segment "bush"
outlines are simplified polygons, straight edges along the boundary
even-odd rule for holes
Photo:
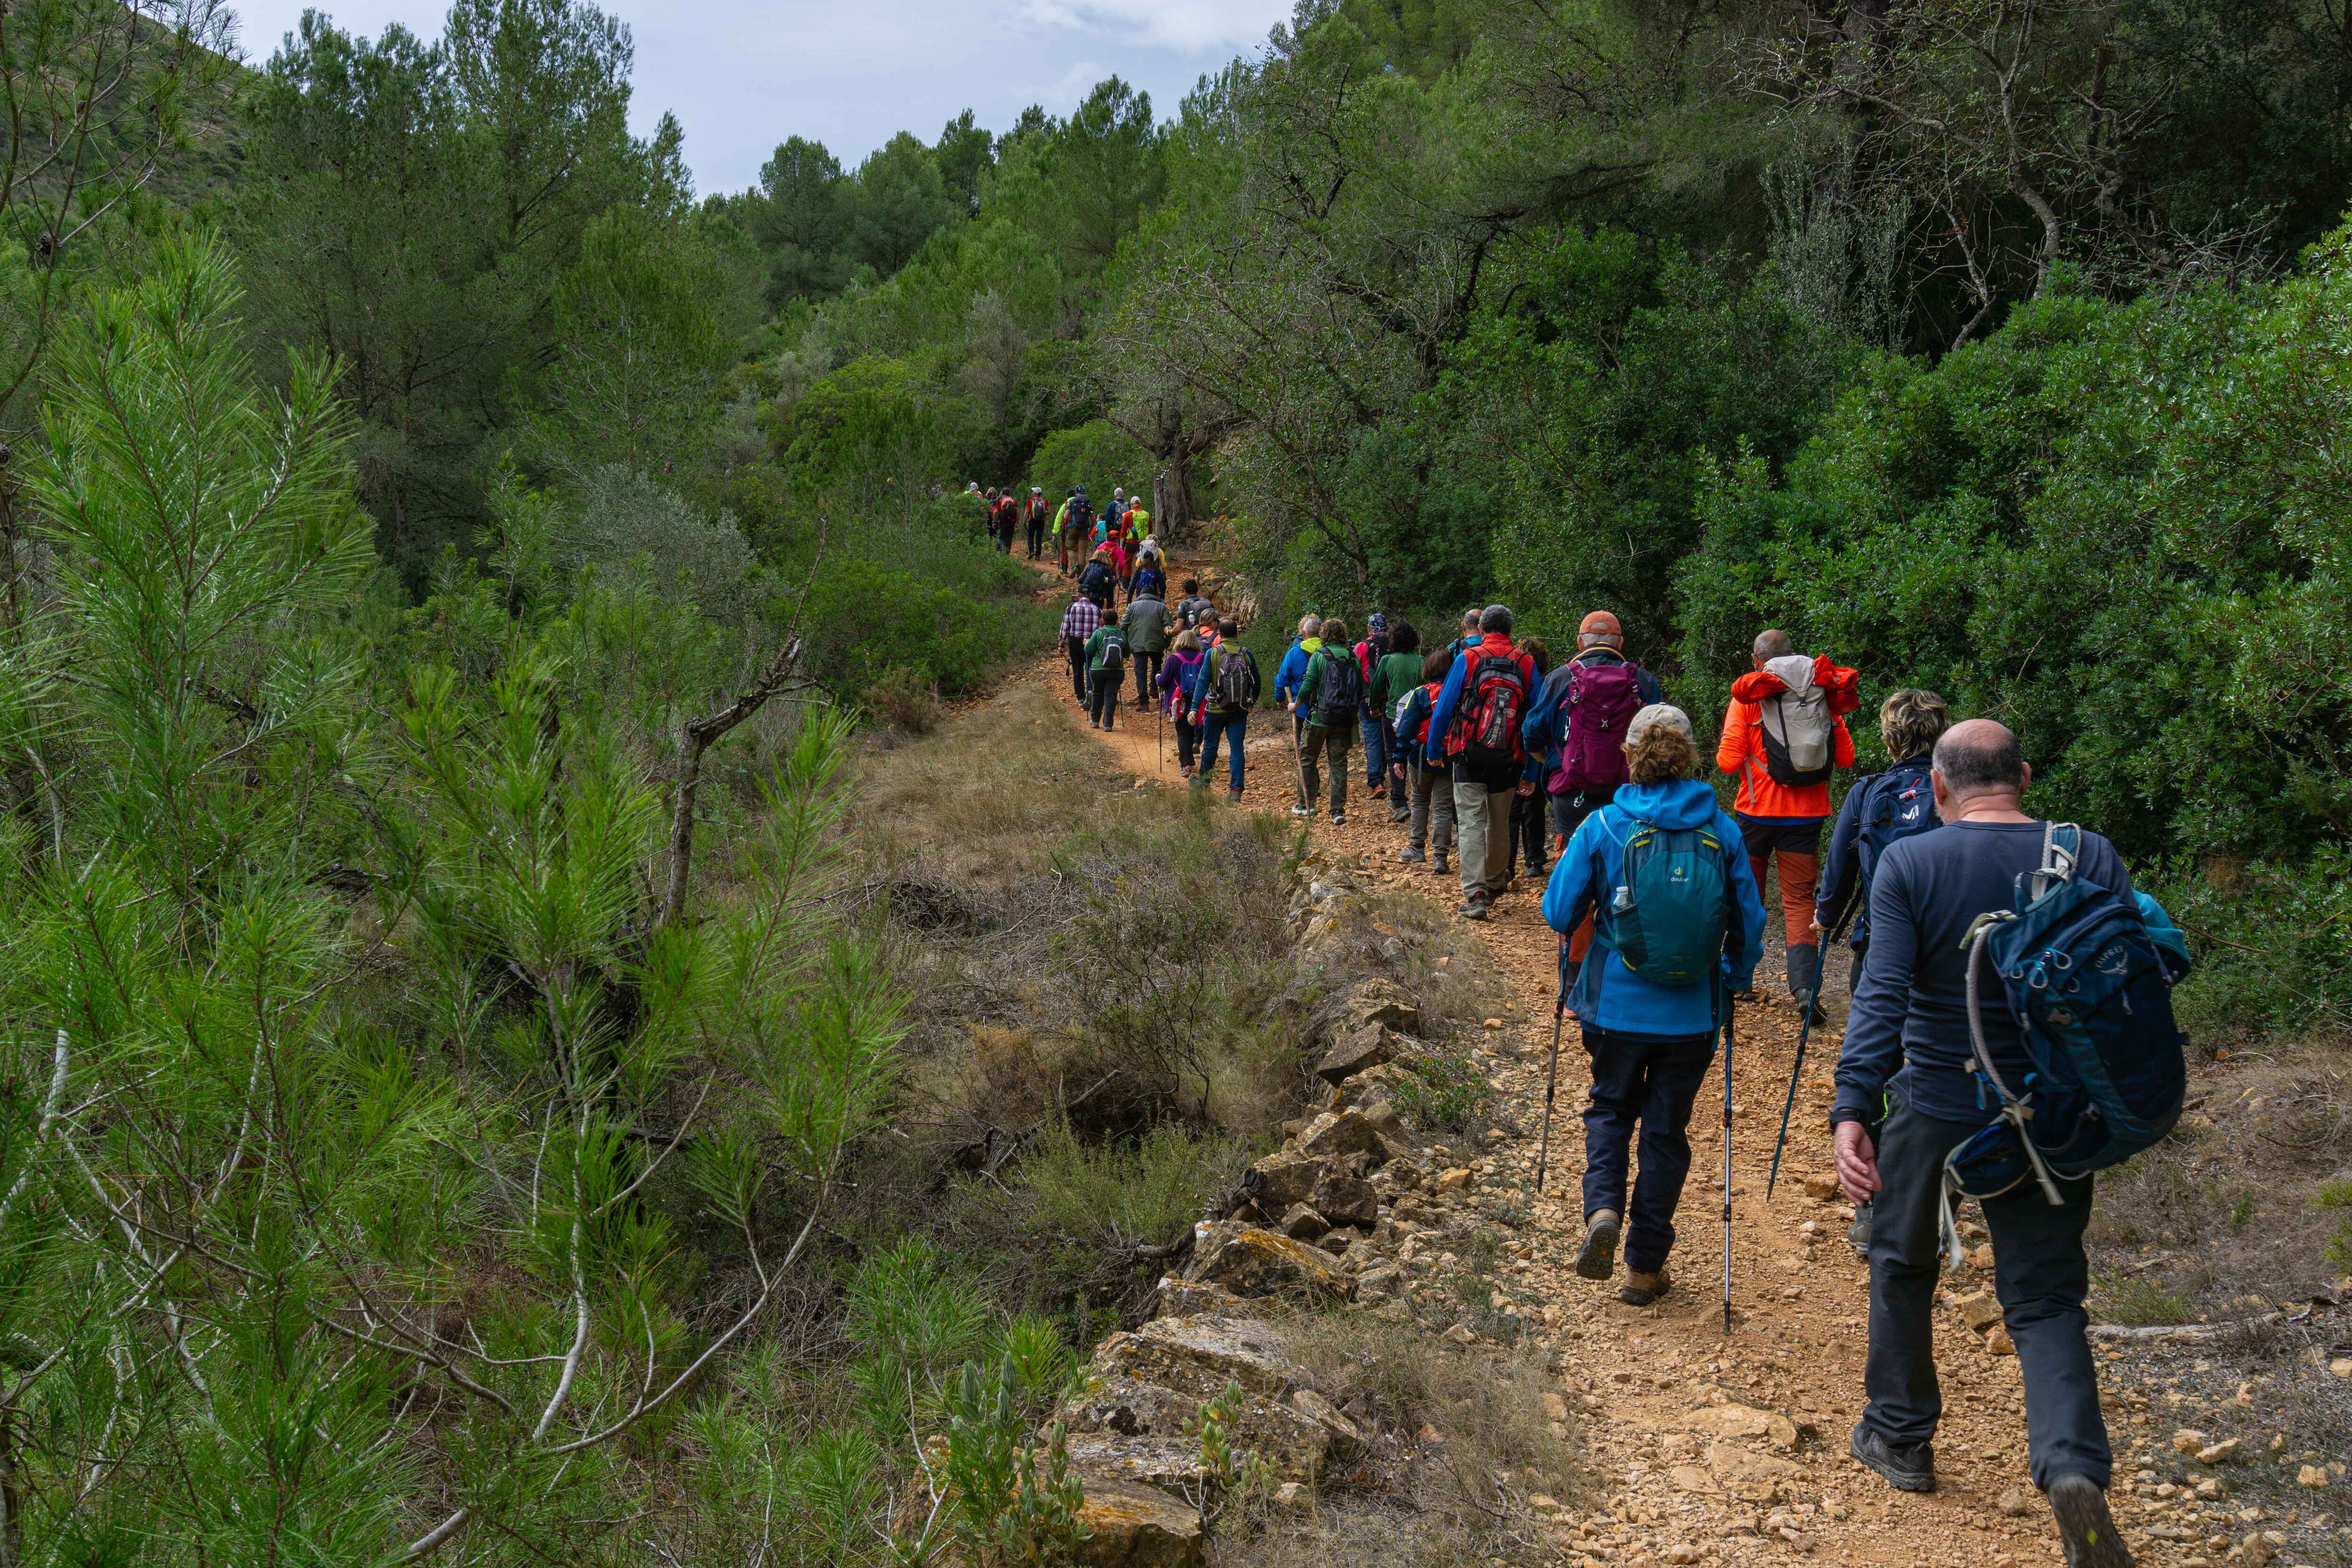
[[[1049,498],[1057,501],[1075,485],[1084,485],[1098,509],[1117,487],[1150,494],[1155,464],[1134,438],[1108,421],[1098,419],[1074,428],[1055,432],[1041,442],[1030,465],[1030,482],[1044,488]]]
[[[942,714],[934,688],[921,673],[901,664],[887,667],[865,691],[866,703],[882,721],[916,735],[929,734]]]

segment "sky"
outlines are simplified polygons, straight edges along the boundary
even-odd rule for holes
[[[1201,75],[1262,48],[1270,27],[1290,16],[1291,0],[604,0],[604,7],[630,26],[635,47],[632,120],[640,134],[650,131],[665,108],[676,113],[686,131],[685,153],[700,195],[749,187],[777,144],[793,133],[821,141],[849,166],[903,129],[933,142],[946,121],[970,107],[982,126],[1002,132],[1033,101],[1066,116],[1097,79],[1115,73],[1150,93],[1155,115],[1170,119]],[[447,0],[310,0],[343,28],[373,36],[394,20],[427,37],[439,36]],[[233,0],[244,54],[263,64],[306,9],[304,0]]]

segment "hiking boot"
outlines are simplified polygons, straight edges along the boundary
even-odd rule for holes
[[[1090,728],[1100,729],[1101,727],[1099,721],[1094,718],[1090,717],[1088,722]]]
[[[1441,877],[1451,875],[1447,851],[1441,849],[1434,852],[1434,858],[1431,864],[1432,873]]]
[[[1242,801],[1244,793],[1241,788],[1236,787],[1229,789],[1229,801],[1237,806]]]
[[[1669,1293],[1673,1287],[1668,1272],[1662,1267],[1657,1272],[1648,1273],[1629,1269],[1625,1283],[1620,1292],[1620,1300],[1632,1307],[1648,1307]]]
[[[1893,1445],[1864,1422],[1853,1428],[1849,1446],[1852,1457],[1881,1476],[1896,1489],[1916,1493],[1931,1493],[1937,1489],[1932,1445],[1927,1442],[1900,1446]]]
[[[1464,919],[1481,921],[1489,919],[1489,901],[1481,896],[1474,895],[1463,901],[1456,912]]]
[[[2134,1568],[2134,1560],[2116,1530],[2103,1490],[2081,1474],[2065,1474],[2053,1479],[2047,1495],[2064,1545],[2066,1568]]]
[[[1866,1203],[1857,1205],[1855,1217],[1846,1231],[1847,1244],[1861,1257],[1867,1258],[1872,1220],[1872,1205]]]
[[[1393,807],[1389,819],[1392,825],[1409,822],[1412,815],[1409,808]]]
[[[1575,1259],[1575,1272],[1580,1278],[1595,1281],[1606,1281],[1613,1273],[1615,1249],[1619,1239],[1619,1217],[1614,1212],[1603,1209],[1595,1212],[1589,1219],[1587,1234]]]
[[[1409,846],[1398,851],[1398,858],[1401,862],[1412,864],[1425,863],[1428,858],[1423,849]]]

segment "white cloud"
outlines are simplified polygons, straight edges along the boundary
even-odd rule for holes
[[[1210,49],[1240,49],[1262,41],[1275,23],[1287,18],[1292,7],[1279,0],[1024,0],[1024,16],[1041,24],[1190,52]]]

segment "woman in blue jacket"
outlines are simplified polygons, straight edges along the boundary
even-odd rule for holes
[[[1670,705],[1643,708],[1630,722],[1624,745],[1631,780],[1575,831],[1552,871],[1541,906],[1546,921],[1564,936],[1592,913],[1597,926],[1568,1002],[1591,1060],[1592,1084],[1585,1117],[1587,1167],[1582,1189],[1588,1231],[1576,1260],[1578,1275],[1595,1281],[1611,1279],[1622,1227],[1628,1271],[1621,1300],[1646,1307],[1672,1288],[1664,1265],[1675,1237],[1673,1217],[1692,1161],[1686,1126],[1715,1052],[1727,991],[1745,990],[1760,958],[1765,912],[1736,826],[1706,784],[1694,780],[1701,758],[1686,714]],[[1662,857],[1669,847],[1697,858],[1704,885],[1721,887],[1723,937],[1720,959],[1675,964],[1643,944],[1693,929],[1694,908],[1667,892],[1688,882],[1640,870],[1628,886],[1627,847],[1646,828],[1691,837],[1652,840]],[[1640,1175],[1627,1204],[1628,1165],[1637,1122],[1641,1142]],[[1635,858],[1649,866],[1651,847]]]

